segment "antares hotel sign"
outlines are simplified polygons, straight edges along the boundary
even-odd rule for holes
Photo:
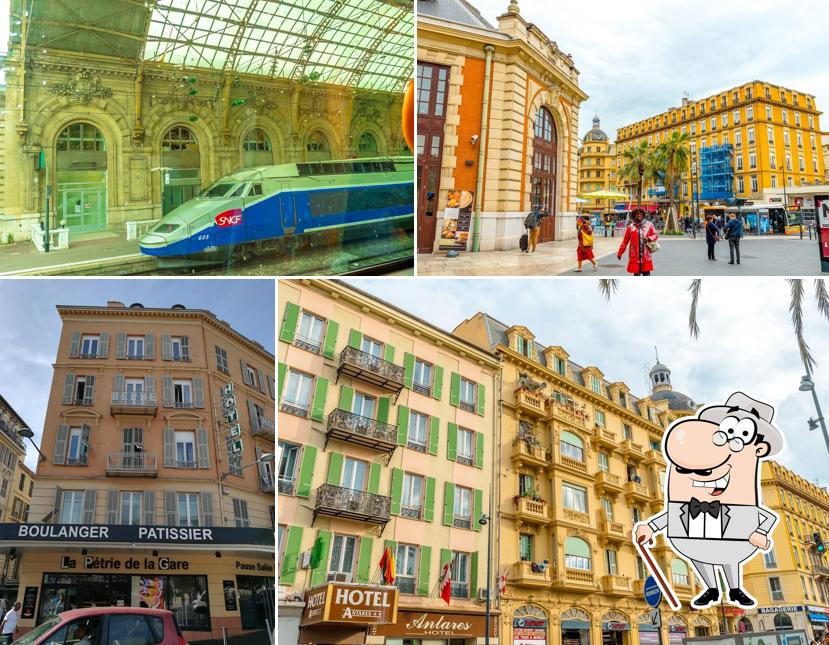
[[[0,541],[29,542],[64,542],[81,541],[97,543],[199,544],[216,545],[238,544],[262,546],[274,546],[274,533],[271,529],[215,527],[179,527],[157,526],[60,524],[0,524]]]
[[[483,637],[485,633],[486,620],[484,614],[452,613],[399,610],[396,624],[392,624],[372,626],[369,633],[374,636],[388,636],[400,638],[423,637],[456,637],[460,638]],[[493,614],[490,619],[490,636],[497,637],[498,616]]]
[[[309,590],[305,593],[306,606],[303,613],[302,626],[321,623],[347,623],[359,625],[368,625],[394,623],[397,618],[398,591],[396,587],[339,583],[329,583]]]

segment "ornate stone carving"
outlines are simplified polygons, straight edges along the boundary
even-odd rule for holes
[[[87,69],[83,69],[74,74],[68,74],[66,82],[55,83],[51,89],[52,94],[58,96],[76,97],[78,101],[85,104],[89,104],[94,98],[99,98],[103,99],[112,97],[112,89],[102,85],[100,78],[92,76],[91,72]]]
[[[353,112],[353,121],[360,120],[378,124],[384,120],[386,111],[380,102],[369,96],[357,96],[354,101]]]
[[[200,108],[209,108],[212,112],[215,102],[213,98],[197,98],[197,95],[190,95],[191,85],[187,83],[176,83],[170,85],[169,90],[164,94],[153,94],[149,102],[153,106],[160,105],[162,112],[173,111],[196,111]]]
[[[245,105],[253,109],[260,114],[275,111],[279,106],[278,102],[262,89],[251,89],[246,98]]]
[[[518,386],[523,389],[532,392],[543,390],[547,387],[547,384],[535,380],[530,377],[528,373],[519,373]]]

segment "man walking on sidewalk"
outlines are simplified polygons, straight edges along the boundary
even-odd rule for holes
[[[0,631],[5,644],[11,643],[13,641],[16,633],[20,614],[21,606],[21,602],[16,602],[13,607],[13,609],[8,612],[0,625]]]
[[[735,251],[736,253],[736,264],[740,265],[740,240],[743,235],[743,222],[737,217],[735,213],[730,213],[728,222],[725,227],[725,236],[728,240],[729,246],[730,260],[729,264],[735,264]]]

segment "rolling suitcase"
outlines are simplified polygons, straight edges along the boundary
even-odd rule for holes
[[[519,246],[521,251],[523,252],[527,252],[528,250],[528,234],[526,231],[521,237],[519,241]]]

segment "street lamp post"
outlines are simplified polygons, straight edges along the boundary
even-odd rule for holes
[[[18,436],[28,438],[39,454],[42,461],[46,461],[47,459],[35,442],[33,441],[34,433],[30,428],[26,427],[22,427],[17,430]]]
[[[817,413],[817,418],[809,418],[808,423],[810,430],[813,430],[820,426],[822,431],[827,450],[829,453],[829,433],[816,392],[814,381],[813,381],[810,367],[806,365],[807,374],[802,377],[799,391],[810,391],[814,402]]]
[[[263,462],[270,462],[274,461],[275,457],[274,453],[264,453],[255,461],[245,465],[239,468],[240,471]],[[221,481],[224,481],[226,477],[232,473],[229,471],[222,474],[220,478]]]
[[[486,598],[485,621],[485,645],[490,645],[491,597],[491,566],[492,526],[491,517],[486,514],[482,514],[479,520],[479,524],[487,528],[487,552],[486,575]]]

